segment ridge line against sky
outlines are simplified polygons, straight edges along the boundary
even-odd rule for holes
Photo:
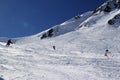
[[[85,12],[94,10],[95,9],[107,0],[91,0],[93,1],[87,0],[50,0],[52,1],[48,0],[0,0],[0,37],[9,37],[13,38],[18,37],[30,36],[31,35],[36,34],[51,27],[61,23],[79,14],[85,13]]]

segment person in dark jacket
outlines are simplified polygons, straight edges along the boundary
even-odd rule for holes
[[[55,46],[53,46],[54,51],[55,50]]]
[[[9,40],[8,40],[6,45],[9,46],[11,45],[9,44],[13,44],[13,43],[10,38]]]
[[[108,59],[109,58],[108,53],[110,53],[108,49],[105,51],[104,57],[105,55]]]

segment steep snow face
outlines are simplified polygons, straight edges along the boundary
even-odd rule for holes
[[[103,4],[98,8],[92,12],[88,12],[81,15],[76,16],[73,18],[61,24],[55,26],[37,35],[38,36],[42,39],[52,37],[58,36],[69,32],[74,31],[74,30],[82,27],[83,26],[87,27],[92,26],[101,20],[102,20],[104,24],[111,22],[110,23],[112,22],[110,21],[108,20],[111,20],[115,15],[119,14],[120,5],[120,1],[118,0],[109,0]],[[106,19],[104,18],[105,16],[106,18]],[[103,18],[104,20],[101,19]],[[111,21],[113,22],[114,20]]]
[[[95,10],[94,9],[93,14],[95,14],[99,13],[103,11],[106,12],[110,12],[116,9],[119,9],[120,7],[120,0],[109,0],[103,4]]]
[[[119,14],[120,14],[120,9],[115,9],[117,10],[114,10],[108,13],[102,12],[96,15],[97,14],[95,14],[88,18],[83,22],[80,24],[78,28],[85,27],[93,27],[102,26],[106,25],[107,27],[107,25],[110,26],[110,25],[107,24],[109,24],[108,21],[110,20]],[[118,20],[120,19],[115,20],[118,22]],[[120,23],[118,23],[118,24],[119,24]],[[113,26],[114,26],[114,25],[113,24]]]
[[[57,36],[70,32],[76,29],[76,27],[78,27],[81,22],[82,22],[92,15],[92,12],[89,12],[85,13],[81,15],[76,16],[73,18],[59,25],[57,25],[41,33],[36,35],[37,36],[38,36],[42,39],[51,37],[55,36],[53,37]]]
[[[78,26],[79,31],[78,29],[77,32],[81,33],[79,34],[85,37],[78,36],[81,38],[80,42],[79,42],[81,46],[80,45],[81,49],[84,44],[84,50],[85,52],[100,53],[106,49],[110,49],[116,53],[119,53],[119,46],[118,46],[120,38],[120,22],[119,24],[120,19],[119,17],[120,11],[119,9],[115,9],[117,10],[114,10],[108,13],[102,12],[98,14],[95,14],[87,19],[82,23],[80,25],[80,29]],[[112,24],[108,24],[110,23],[109,20],[113,20],[115,22],[111,25]],[[96,50],[97,47],[97,52]],[[83,38],[83,42],[82,40]]]

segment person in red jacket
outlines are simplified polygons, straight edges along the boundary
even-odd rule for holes
[[[10,38],[9,40],[8,40],[6,45],[9,46],[11,45],[9,44],[13,44],[13,43]]]

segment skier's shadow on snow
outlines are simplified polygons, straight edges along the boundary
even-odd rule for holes
[[[4,80],[4,79],[0,77],[0,80]]]

